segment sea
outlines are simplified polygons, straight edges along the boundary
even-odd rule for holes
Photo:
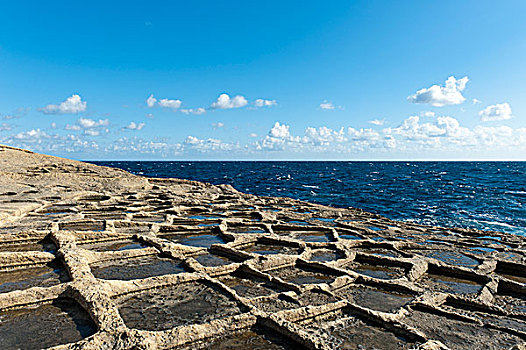
[[[120,168],[138,175],[167,178],[171,177],[202,181],[214,184],[229,184],[241,191],[257,195],[289,197],[336,207],[353,207],[379,214],[391,219],[430,225],[499,231],[526,236],[526,162],[435,162],[331,161],[119,161],[97,161],[93,164]]]

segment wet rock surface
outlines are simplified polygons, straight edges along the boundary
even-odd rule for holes
[[[71,299],[56,299],[52,303],[30,308],[21,308],[14,310],[0,313],[0,337],[3,349],[40,349],[73,342],[80,340],[95,333],[96,329],[95,325],[86,311],[75,301]]]
[[[392,220],[356,209],[333,208],[284,198],[257,197],[239,192],[227,185],[215,186],[186,180],[142,178],[119,170],[36,154],[0,145],[0,331],[1,349],[103,349],[376,349],[521,349],[526,339],[526,276],[524,238],[495,232],[421,226]]]
[[[131,328],[150,330],[167,330],[179,326],[204,323],[217,319],[240,314],[241,311],[236,302],[212,287],[202,283],[188,282],[127,296],[118,299],[119,312],[126,325]]]

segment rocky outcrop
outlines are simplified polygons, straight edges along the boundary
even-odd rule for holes
[[[393,221],[358,209],[333,208],[284,198],[259,197],[238,192],[230,186],[217,186],[185,180],[144,178],[115,169],[33,153],[0,145],[0,337],[4,349],[53,347],[57,349],[249,349],[374,349],[440,349],[523,348],[526,337],[526,274],[524,238],[501,233],[425,226]]]

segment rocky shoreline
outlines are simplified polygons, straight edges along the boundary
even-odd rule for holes
[[[228,185],[217,186],[188,180],[143,178],[120,170],[35,153],[0,145],[0,338],[4,349],[167,349],[449,349],[526,349],[526,251],[523,237],[496,232],[422,226],[392,220],[357,209],[334,208],[283,198],[259,197],[239,192]]]

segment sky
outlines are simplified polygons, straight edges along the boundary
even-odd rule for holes
[[[409,160],[526,160],[526,2],[522,0],[410,1],[267,1],[263,2],[243,1],[66,1],[12,1],[4,3],[0,12],[0,143],[44,153],[82,160]]]

